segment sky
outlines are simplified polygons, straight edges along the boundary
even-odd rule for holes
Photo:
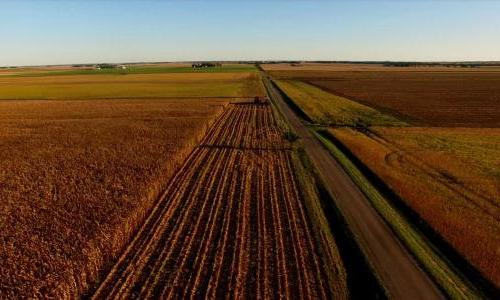
[[[100,0],[0,0],[0,66],[117,62],[226,60],[334,60],[455,61],[500,60],[500,1],[395,0],[391,1],[369,0],[332,1],[322,0],[267,0],[200,1],[188,0],[168,1]]]

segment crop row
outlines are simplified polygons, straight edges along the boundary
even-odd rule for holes
[[[329,286],[307,215],[291,166],[291,152],[286,149],[287,144],[278,132],[270,107],[246,104],[234,104],[229,107],[215,124],[201,145],[195,149],[169,186],[135,239],[105,279],[95,295],[95,299],[136,297],[173,298],[197,297],[220,298],[225,296],[241,298],[254,297],[267,298],[292,297],[315,298],[331,298],[333,292]]]

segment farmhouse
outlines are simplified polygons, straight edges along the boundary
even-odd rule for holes
[[[192,66],[193,69],[200,68],[209,68],[216,67],[220,67],[223,65],[220,63],[212,63],[206,62],[204,63],[193,63]]]
[[[98,70],[103,69],[123,69],[123,70],[128,68],[127,66],[122,64],[123,65],[119,65],[113,64],[104,63],[102,64],[98,64],[93,67]]]

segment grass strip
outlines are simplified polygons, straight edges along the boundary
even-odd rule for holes
[[[310,220],[312,221],[313,234],[320,245],[319,250],[320,254],[331,288],[334,293],[336,299],[348,299],[349,295],[349,290],[347,282],[347,277],[342,258],[339,252],[337,244],[334,238],[328,221],[321,204],[319,194],[314,177],[311,177],[310,169],[306,169],[303,165],[304,152],[299,150],[292,151],[292,165],[300,187],[300,191],[301,195],[304,200],[305,207]]]
[[[273,109],[272,110],[274,117],[283,133],[284,138],[293,143],[294,142],[299,139],[298,135],[294,131],[288,123],[285,118],[284,114],[278,105],[277,106],[272,97],[269,97],[269,101]],[[272,84],[270,80],[265,78],[261,74],[262,78],[262,83],[267,93],[267,95],[271,95],[271,91],[269,89],[269,84]]]
[[[270,80],[270,84],[274,86],[276,91],[281,95],[283,99],[290,108],[301,118],[309,123],[315,123],[312,117],[307,114],[294,100],[287,95],[276,82],[275,80]]]
[[[356,239],[321,179],[309,157],[303,148],[297,146],[292,153],[292,162],[302,196],[305,202],[306,209],[313,224],[314,233],[322,248],[321,257],[325,258],[325,268],[330,281],[339,279],[339,272],[344,271],[343,277],[346,282],[342,283],[348,290],[348,296],[352,299],[387,299],[387,294],[361,249],[356,242]],[[334,267],[341,264],[345,267],[340,271]],[[333,286],[339,288],[339,283]],[[335,262],[340,261],[341,263],[331,264]]]

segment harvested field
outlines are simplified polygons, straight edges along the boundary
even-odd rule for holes
[[[333,262],[337,271],[335,281],[326,280],[324,261],[319,256],[319,250],[305,206],[299,192],[296,179],[292,169],[290,145],[283,138],[269,106],[248,104],[231,105],[213,126],[203,141],[190,156],[174,178],[138,234],[96,292],[94,299],[141,297],[166,298],[196,297],[221,298],[347,298],[344,270],[340,261]]]
[[[99,270],[119,255],[141,223],[170,178],[202,137],[209,124],[222,110],[227,101],[223,99],[139,100],[65,101],[0,101],[0,298],[77,298],[96,278]]]
[[[384,128],[374,127],[365,134],[352,129],[330,129],[334,136],[346,146],[368,167],[376,174],[434,229],[473,265],[497,286],[500,286],[500,200],[500,164],[498,158],[500,154],[500,130],[488,128]]]
[[[311,75],[305,81],[336,95],[341,96],[392,114],[399,116],[417,125],[447,127],[500,127],[500,72],[331,72],[327,75],[323,74]],[[295,75],[301,76],[299,72]]]
[[[26,99],[43,100],[55,100],[120,99],[141,98],[141,99],[182,97],[186,98],[203,97],[226,97],[230,98],[237,97],[251,97],[264,94],[258,73],[169,73],[167,74],[141,74],[119,75],[82,75],[60,76],[28,77],[0,77],[0,100],[22,100]]]

